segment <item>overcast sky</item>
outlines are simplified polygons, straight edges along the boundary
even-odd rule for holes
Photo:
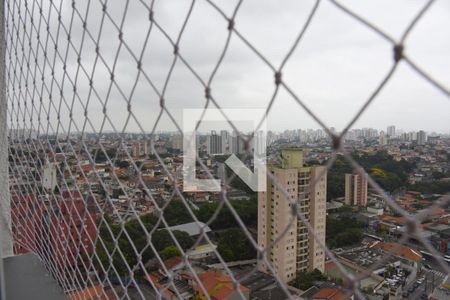
[[[323,0],[304,37],[283,71],[283,79],[301,100],[327,125],[342,129],[381,81],[393,63],[392,46],[378,35],[339,10],[328,1]],[[402,62],[391,80],[354,127],[372,127],[383,129],[392,124],[402,129],[450,132],[450,99],[423,79]],[[257,0],[244,0],[237,14],[236,29],[277,68],[299,33],[315,1]],[[236,36],[232,36],[229,48],[211,86],[212,94],[223,108],[266,108],[275,88],[273,71]],[[448,89],[450,88],[450,1],[437,0],[406,40],[405,51],[416,63]],[[180,54],[206,83],[224,47],[227,34],[227,22],[207,1],[197,0],[180,43]],[[101,101],[108,101],[107,112],[117,130],[123,130],[127,115],[127,103],[114,85],[107,97],[110,77],[104,63],[112,67],[119,44],[118,31],[106,16],[99,43],[101,58],[97,62],[93,78],[93,85]],[[421,0],[356,0],[341,2],[398,39],[425,2]],[[204,89],[197,79],[179,59],[165,91],[166,106],[181,126],[182,108],[201,108],[205,105]],[[91,92],[90,98],[88,79],[82,70],[76,75],[78,65],[75,52],[70,45],[67,55],[67,73],[64,80],[63,93],[68,106],[72,104],[73,88],[69,82],[77,80],[77,92],[81,99],[75,99],[73,108],[75,123],[80,130],[85,120],[80,100],[85,106],[88,101],[88,116],[97,131],[104,119],[99,99]],[[143,54],[142,68],[161,93],[173,58],[173,48],[159,29],[154,26]],[[269,130],[277,130],[319,127],[284,89],[280,89],[269,115],[267,125]],[[123,40],[138,58],[142,52],[150,24],[148,10],[138,0],[131,0],[124,19]],[[45,20],[49,19],[51,37],[48,48],[49,58],[53,62],[55,40],[61,57],[56,57],[52,97],[55,108],[50,109],[50,120],[56,125],[56,112],[61,98],[57,86],[62,84],[62,59],[66,56],[67,36],[62,27],[57,38],[58,25],[56,10],[44,5]],[[159,98],[141,73],[131,98],[131,109],[145,131],[151,131],[159,111]],[[185,0],[155,0],[154,19],[175,41],[192,2]],[[123,45],[117,59],[115,79],[125,96],[129,98],[138,74],[137,63]],[[84,70],[91,75],[96,58],[95,45],[89,35],[85,33],[81,59]],[[87,29],[93,38],[97,38],[102,16],[100,2],[93,0],[87,14]],[[76,13],[73,20],[71,37],[74,47],[80,49],[83,34],[81,18]],[[124,14],[125,1],[109,1],[107,11],[119,26]],[[62,22],[68,30],[72,14],[71,1],[62,1]],[[237,1],[218,0],[214,2],[230,16]],[[170,130],[175,128],[165,113],[157,126],[157,130]],[[63,101],[60,111],[63,126],[67,129],[69,110]],[[76,1],[76,7],[84,18],[88,1]],[[137,123],[131,117],[125,131],[140,131]],[[47,63],[45,82],[49,89],[52,84],[50,70]],[[36,34],[27,23],[29,33],[33,31],[33,48],[38,49]],[[45,26],[41,25],[40,43],[45,43]],[[39,65],[43,69],[44,61],[41,48],[38,54]],[[44,88],[43,105],[48,108],[48,94]],[[103,130],[111,130],[112,126],[107,122]],[[38,19],[38,9],[35,9],[35,27]],[[88,125],[85,131],[93,131]]]

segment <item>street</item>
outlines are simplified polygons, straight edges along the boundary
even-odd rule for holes
[[[431,294],[435,287],[440,285],[444,279],[446,275],[442,272],[435,270],[429,270],[425,269],[423,273],[417,277],[419,278],[424,277],[424,281],[415,288],[414,287],[415,281],[403,289],[406,291],[413,289],[413,291],[403,298],[406,299],[421,299],[422,294],[428,295],[427,296]]]

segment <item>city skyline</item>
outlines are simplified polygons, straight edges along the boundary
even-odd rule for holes
[[[419,127],[415,129],[406,129],[400,128],[395,125],[396,131],[396,135],[403,133],[408,133],[415,132],[424,131],[428,134],[450,135],[450,128],[446,130],[439,130],[435,129],[429,130],[425,130]],[[319,127],[313,128],[303,127],[305,128],[288,128],[277,130],[267,129],[267,132],[271,132],[276,134],[280,134],[287,131],[295,131],[299,130],[306,131],[312,130],[313,131],[321,130],[325,133],[324,129]],[[369,127],[366,126],[362,127],[353,127],[348,130],[349,133],[355,130],[377,130],[378,134],[382,131],[387,134],[387,128],[392,125],[388,125],[383,128]],[[221,129],[215,129],[205,130],[196,132],[200,135],[207,135],[211,133],[211,131],[215,131],[219,133],[223,130],[232,134],[233,130]],[[153,132],[156,134],[180,134],[179,130],[160,130]],[[125,134],[134,134],[138,135],[147,134],[151,134],[151,132],[146,132],[144,133],[136,131],[126,131],[122,133]],[[106,131],[102,131],[102,134],[122,134],[121,132],[117,132],[108,130]],[[8,131],[30,131],[30,129],[23,129],[9,128]],[[84,134],[98,134],[98,132],[85,131]],[[82,132],[72,131],[69,135],[76,135]],[[329,129],[335,129],[337,133],[341,133],[343,131],[338,130],[334,127],[330,127]],[[59,133],[59,135],[64,136],[67,134],[65,133]],[[250,133],[254,131],[246,131],[243,133]],[[32,132],[36,133],[38,131],[33,129]],[[50,136],[55,134],[49,133]]]
[[[2,77],[3,94],[0,98],[0,179],[2,259],[1,299],[184,299],[247,300],[298,299],[420,299],[449,300],[450,289],[450,1],[416,0],[283,0],[130,1],[14,0],[3,3]]]
[[[380,83],[392,65],[393,47],[371,30],[345,15],[329,1],[320,2],[318,11],[301,42],[282,71],[282,78],[300,100],[329,127],[343,128],[349,123]],[[109,93],[110,73],[104,65],[98,65],[92,76],[97,96],[91,95],[89,81],[85,76],[78,78],[77,92],[79,99],[89,99],[89,111],[103,111],[102,102],[107,101],[106,114],[88,115],[86,130],[103,126],[103,130],[132,131],[152,131],[161,110],[161,98],[141,75],[132,56],[123,51],[117,57],[115,83],[123,89],[121,94],[114,85]],[[434,87],[405,64],[401,63],[393,76],[356,123],[355,127],[379,127],[383,124],[395,123],[406,130],[412,130],[419,122],[425,131],[447,131],[450,103],[445,94]],[[275,88],[273,71],[237,37],[233,35],[223,61],[211,82],[210,91],[220,108],[267,108]],[[243,3],[236,20],[236,26],[249,41],[277,68],[287,53],[305,21],[314,1],[285,1],[281,4],[255,1]],[[436,1],[415,27],[405,42],[405,52],[425,71],[442,84],[450,82],[448,54],[450,50],[450,40],[440,28],[450,28],[450,21],[446,13],[450,9],[448,1]],[[220,56],[228,33],[227,24],[207,3],[196,3],[179,46],[179,51],[188,64],[192,66],[203,81],[208,82]],[[163,102],[166,109],[156,125],[157,130],[175,130],[173,120],[181,120],[182,110],[188,108],[203,108],[206,102],[205,87],[179,59],[169,79]],[[422,1],[348,1],[347,5],[390,34],[397,41],[423,5]],[[152,47],[142,56],[142,69],[160,93],[165,84],[174,56],[173,46],[159,30],[153,30],[148,40]],[[268,128],[279,131],[285,128],[314,127],[319,126],[285,89],[281,87],[268,114]],[[149,25],[148,14],[143,14],[140,3],[129,3],[128,14],[134,17],[123,24],[123,40],[134,54],[142,49]],[[173,39],[179,30],[190,6],[188,2],[160,1],[154,17]],[[60,124],[66,129],[77,124],[80,130],[87,120],[82,112],[86,109],[77,99],[70,108],[63,106],[59,112],[50,107],[48,113],[49,121]],[[116,26],[107,22],[104,26],[99,44],[104,61],[113,61],[116,48],[120,45]],[[70,53],[67,58],[67,74],[59,66],[50,77],[59,82],[65,76],[73,77],[77,67],[77,56]],[[92,70],[96,56],[94,43],[85,43],[81,59],[86,70]],[[80,20],[75,19],[72,35],[74,45],[79,44],[83,29]],[[67,1],[61,11],[61,22],[69,24],[71,5]],[[112,16],[121,15],[123,3],[110,3],[107,10]],[[218,5],[229,15],[235,7],[234,1],[224,1]],[[68,85],[64,90],[64,101],[69,103],[73,96],[72,88]],[[60,89],[53,89],[51,96],[52,101],[61,102]],[[90,31],[97,31],[96,22],[92,22],[90,17],[87,23]],[[92,3],[90,10],[101,11],[101,3]],[[83,11],[88,3],[78,3],[78,10]],[[44,94],[42,98],[46,107],[50,95]],[[48,49],[48,56],[53,58],[54,50]],[[39,122],[35,118],[32,122],[34,126]],[[128,108],[133,115],[129,119]],[[262,22],[270,17],[271,22]]]

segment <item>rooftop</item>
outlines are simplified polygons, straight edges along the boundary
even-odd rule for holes
[[[324,288],[320,290],[312,296],[312,299],[317,299],[336,300],[344,300],[351,299],[350,297],[346,296],[345,292],[344,292],[340,289],[336,287],[327,287],[329,288]]]
[[[368,247],[371,249],[380,249],[386,252],[388,252],[398,257],[401,257],[406,259],[412,261],[418,262],[422,260],[422,254],[419,252],[411,248],[405,246],[398,243],[388,242],[382,242],[376,241]]]
[[[352,249],[340,254],[340,256],[350,261],[354,264],[363,268],[369,268],[374,265],[384,257],[384,254],[381,249],[377,248],[363,248],[361,249]],[[399,260],[394,257],[388,257],[384,264],[391,264]],[[332,264],[327,268],[333,268]]]
[[[168,227],[169,230],[174,231],[182,231],[188,233],[189,236],[195,236],[200,235],[202,227],[205,234],[206,233],[211,232],[211,230],[209,226],[202,222],[190,222],[192,223],[188,223],[174,226]]]
[[[230,276],[224,274],[219,272],[212,271],[208,271],[200,274],[198,276],[208,294],[215,299],[219,300],[222,299],[228,299],[235,291],[233,282]],[[239,285],[239,290],[242,292],[248,292],[249,290],[248,288],[240,284]],[[200,285],[194,288],[201,293]]]

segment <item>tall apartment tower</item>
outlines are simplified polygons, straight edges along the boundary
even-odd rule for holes
[[[132,144],[131,150],[131,154],[133,157],[137,157],[141,155],[141,144],[138,142],[136,142]]]
[[[210,135],[207,136],[207,152],[210,156],[211,155],[223,154],[222,149],[222,137],[219,135],[217,135],[216,131],[212,130]]]
[[[183,148],[183,137],[179,134],[175,134],[170,137],[170,142],[173,149],[178,150],[182,150]]]
[[[236,154],[241,154],[245,152],[245,142],[239,137],[240,135],[240,133],[235,131],[233,131],[232,135],[230,138],[230,149],[231,153]]]
[[[356,173],[353,174],[345,174],[345,196],[344,203],[348,205],[352,205],[362,207],[367,207],[367,199],[368,183],[366,178]]]
[[[396,135],[396,127],[393,125],[389,126],[387,128],[387,135],[391,138],[395,137]]]
[[[379,144],[382,145],[387,145],[387,137],[384,131],[381,131],[379,137]]]
[[[293,280],[298,271],[310,271],[317,269],[324,272],[325,253],[313,236],[309,234],[307,228],[298,214],[302,214],[309,223],[321,242],[325,243],[326,217],[326,168],[321,166],[307,167],[303,166],[303,150],[296,148],[290,148],[281,150],[282,161],[281,165],[268,167],[268,171],[276,178],[278,183],[287,191],[288,197],[277,187],[271,179],[267,176],[267,191],[258,193],[258,246],[265,248],[271,246],[267,253],[268,259],[279,277],[286,282]],[[258,261],[258,269],[265,272],[269,270],[263,261]],[[293,217],[292,210],[292,203],[297,203],[297,214]],[[316,180],[316,185],[309,185]],[[279,237],[279,241],[273,244]]]
[[[222,146],[221,152],[222,154],[226,154],[230,153],[230,136],[228,132],[229,131],[223,130],[220,131],[221,141],[221,148]]]
[[[417,133],[417,144],[420,145],[425,145],[427,141],[427,135],[425,131],[421,130]]]

